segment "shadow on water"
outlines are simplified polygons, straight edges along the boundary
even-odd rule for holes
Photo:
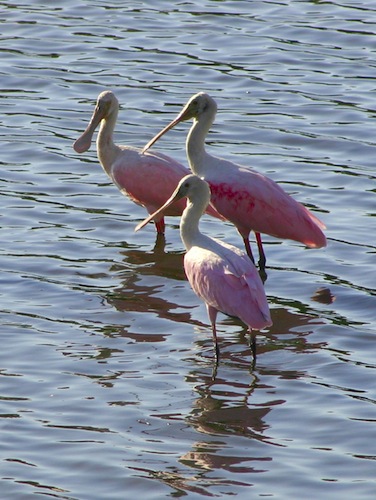
[[[278,396],[274,380],[302,380],[307,374],[303,371],[276,366],[266,367],[261,361],[252,372],[249,361],[250,350],[241,343],[236,345],[236,354],[225,351],[218,369],[218,375],[213,379],[211,360],[204,359],[201,353],[207,341],[196,341],[200,354],[184,359],[191,367],[186,376],[186,381],[192,388],[194,395],[190,410],[181,418],[195,434],[195,439],[178,458],[179,466],[167,471],[157,470],[151,467],[133,468],[144,477],[153,478],[181,492],[193,492],[208,496],[213,496],[213,489],[219,486],[224,489],[236,486],[246,487],[254,485],[256,478],[253,474],[265,473],[270,471],[275,453],[272,448],[276,447],[283,448],[288,446],[273,436],[274,431],[268,420],[275,409],[285,405],[286,401]],[[283,309],[278,309],[279,321],[283,334],[296,337],[291,349],[300,354],[307,354],[320,348],[321,344],[311,343],[307,339],[308,332],[295,334],[294,328],[308,327],[312,318],[287,312]],[[175,422],[178,415],[174,412],[169,415],[165,413],[159,418]],[[235,472],[240,474],[237,481],[225,474]],[[263,348],[263,352],[267,353],[270,346],[269,341]],[[274,340],[278,335],[276,330],[270,335]],[[279,345],[281,352],[284,347]]]
[[[166,252],[164,236],[157,236],[154,248],[148,252],[137,247],[123,243],[121,253],[123,263],[112,264],[109,274],[116,274],[120,282],[119,286],[110,291],[106,290],[104,294],[105,301],[120,312],[139,312],[149,314],[180,324],[186,323],[206,332],[207,340],[201,341],[204,352],[208,341],[210,356],[212,351],[212,342],[209,321],[202,322],[194,319],[191,313],[199,299],[194,299],[194,294],[186,283],[195,305],[185,305],[179,291],[174,294],[168,292],[175,287],[177,282],[187,282],[183,266],[184,252]],[[262,332],[258,334],[258,353],[279,348],[306,349],[305,338],[317,325],[329,321],[347,325],[347,319],[340,316],[330,309],[324,313],[314,308],[314,301],[325,304],[333,304],[335,298],[328,287],[317,289],[309,304],[301,300],[272,296],[268,297],[272,313],[273,325],[266,333]],[[237,341],[248,345],[249,336],[241,320],[221,315],[219,330],[240,328]],[[120,331],[115,329],[113,334],[124,336],[137,340],[159,341],[165,340],[166,336],[146,332],[133,334],[125,328]],[[226,339],[226,335],[219,335],[221,351],[234,344],[232,335],[230,340]],[[153,277],[163,278],[162,282],[153,280]],[[170,299],[177,294],[177,302]],[[297,339],[294,330],[300,331]],[[266,345],[264,339],[260,344],[260,339],[268,338]],[[279,272],[290,271],[278,269]]]
[[[158,234],[154,248],[151,252],[146,252],[136,247],[129,247],[121,252],[124,264],[116,264],[109,269],[111,273],[116,272],[120,278],[121,284],[105,296],[105,300],[118,311],[123,312],[129,311],[149,314],[154,314],[159,318],[166,319],[178,324],[187,323],[199,326],[204,326],[201,322],[193,320],[190,313],[194,306],[184,305],[160,296],[161,290],[169,286],[174,286],[176,282],[186,281],[183,265],[184,254],[175,252],[165,252],[165,237]],[[142,333],[134,334],[122,328],[120,335],[139,341],[163,341],[170,334]],[[143,278],[160,277],[169,280],[168,284],[148,284],[148,279]]]
[[[171,278],[175,280],[186,280],[183,264],[184,256],[184,252],[167,252],[165,248],[166,244],[165,236],[160,234],[156,236],[155,245],[151,252],[146,252],[138,247],[129,247],[125,250],[121,252],[124,258],[123,259],[124,263],[132,267],[136,266],[137,270],[142,269],[143,274],[149,275],[161,276],[165,278]]]

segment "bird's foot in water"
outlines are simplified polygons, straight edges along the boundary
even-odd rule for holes
[[[265,268],[265,266],[261,266],[259,261],[259,274],[261,279],[263,283],[265,283],[267,279],[267,274]]]

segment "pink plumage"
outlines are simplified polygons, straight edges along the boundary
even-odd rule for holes
[[[151,152],[143,153],[139,149],[129,146],[116,145],[113,140],[113,134],[118,114],[119,104],[115,95],[110,91],[104,91],[98,96],[95,109],[86,130],[75,142],[73,146],[76,152],[83,153],[89,149],[95,129],[100,125],[96,143],[98,157],[103,168],[107,174],[123,194],[139,205],[144,206],[150,215],[165,202],[181,178],[189,174],[189,170],[178,162],[164,154]],[[181,215],[185,207],[184,200],[178,200],[164,214],[174,216]],[[157,233],[164,233],[164,216],[156,217],[155,222]],[[216,217],[220,217],[213,208],[209,207],[208,213]]]
[[[253,257],[249,241],[249,237],[251,230],[255,232],[259,250],[261,267],[265,267],[265,258],[260,233],[265,233],[278,238],[289,239],[301,242],[310,247],[315,248],[326,246],[326,238],[323,232],[325,225],[306,208],[285,192],[279,185],[269,178],[248,168],[243,167],[232,162],[209,155],[205,149],[205,138],[216,116],[217,106],[215,101],[206,93],[200,93],[193,96],[175,119],[160,132],[143,148],[145,152],[165,133],[179,123],[193,118],[194,122],[187,137],[186,146],[189,163],[192,172],[201,177],[209,183],[211,190],[211,204],[224,218],[232,222],[237,228],[243,239],[248,254],[253,261]]]
[[[218,165],[224,168],[209,171],[204,177],[211,187],[211,203],[224,217],[235,225],[243,238],[248,238],[251,230],[257,233],[264,233],[279,238],[299,241],[312,248],[319,248],[326,245],[326,239],[322,230],[326,226],[305,207],[289,195],[273,180],[254,171],[237,165],[234,173],[230,172],[235,165],[224,160],[218,159]]]
[[[198,228],[199,220],[210,200],[210,189],[207,182],[192,174],[183,178],[174,192],[166,203],[155,213],[151,215],[136,227],[136,231],[144,226],[157,215],[162,214],[175,201],[184,197],[188,198],[187,206],[182,215],[180,226],[181,237],[187,251],[184,258],[184,267],[189,283],[196,294],[205,302],[211,323],[217,360],[219,356],[216,329],[216,316],[219,311],[229,315],[238,317],[248,326],[251,336],[254,361],[256,357],[256,344],[253,330],[259,330],[272,324],[268,305],[262,281],[256,268],[246,253],[233,246],[202,234]]]
[[[210,249],[194,246],[187,252],[184,258],[184,269],[193,290],[207,305],[209,316],[217,311],[239,318],[252,329],[259,330],[271,325],[269,309],[266,298],[263,285],[257,270],[246,254],[235,247],[212,239]]]

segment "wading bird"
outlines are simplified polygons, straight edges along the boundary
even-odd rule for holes
[[[168,156],[160,153],[144,153],[139,149],[129,146],[116,145],[113,140],[113,134],[119,110],[119,103],[115,95],[110,91],[105,91],[98,95],[96,106],[87,128],[72,146],[77,153],[83,153],[89,149],[95,129],[100,125],[96,143],[98,158],[104,170],[123,194],[127,196],[137,204],[144,206],[150,215],[165,202],[182,177],[190,173],[188,169]],[[184,201],[180,200],[175,203],[166,211],[164,215],[180,216],[185,207]],[[154,220],[157,232],[162,235],[165,229],[164,216],[156,216]],[[220,217],[213,208],[209,206],[208,213],[216,217]]]
[[[189,282],[194,291],[205,303],[211,324],[217,363],[219,358],[219,351],[216,328],[216,318],[218,312],[237,317],[248,325],[254,363],[256,359],[256,337],[253,330],[260,330],[272,324],[270,313],[262,281],[257,270],[245,252],[236,247],[209,237],[201,233],[199,229],[199,220],[206,208],[210,200],[210,189],[208,183],[192,173],[182,179],[173,193],[163,206],[155,213],[151,215],[138,225],[135,230],[137,231],[143,227],[157,215],[162,214],[172,203],[187,196],[188,202],[181,218],[180,229],[181,238],[186,249],[186,253],[184,257],[184,269]]]
[[[303,243],[309,247],[318,248],[326,246],[326,238],[323,232],[325,225],[305,207],[296,201],[271,179],[255,171],[226,160],[208,154],[205,149],[205,138],[215,119],[217,108],[216,102],[207,94],[202,92],[193,96],[174,120],[161,131],[144,147],[143,151],[147,150],[165,133],[179,123],[193,118],[194,122],[187,136],[186,145],[187,155],[191,171],[208,182],[211,190],[211,203],[220,214],[235,225],[243,239],[247,253],[254,263],[254,261],[249,241],[250,232],[254,230],[259,250],[259,266],[264,269],[266,260],[260,233],[265,233],[278,238],[295,240]]]

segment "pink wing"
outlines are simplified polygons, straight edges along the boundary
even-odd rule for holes
[[[326,226],[305,207],[290,196],[274,181],[249,169],[241,167],[228,172],[221,169],[217,173],[213,170],[210,174],[203,176],[210,184],[212,194],[211,201],[218,212],[235,225],[243,236],[247,236],[251,230],[272,235],[278,238],[289,239],[299,241],[311,247],[321,247],[326,246],[326,238],[322,231]]]
[[[187,169],[178,163],[154,154],[141,154],[138,150],[126,148],[113,164],[111,171],[113,180],[120,190],[138,204],[144,206],[150,214],[164,204],[176,187],[181,178],[190,173]],[[184,209],[186,204],[185,200],[180,200],[171,206],[165,215],[180,215]]]
[[[142,154],[138,149],[126,147],[122,149],[121,153],[115,161],[111,169],[111,175],[112,179],[121,191],[136,203],[145,207],[150,214],[154,212],[164,204],[173,192],[181,179],[185,176],[191,173],[187,168],[166,155],[154,152],[147,152]],[[182,199],[171,205],[164,215],[181,215],[186,205],[186,200]],[[223,219],[213,207],[209,206],[206,212],[215,217]]]
[[[199,247],[192,247],[185,256],[184,265],[187,277],[194,291],[205,303],[226,314],[237,317],[252,328],[261,329],[271,324],[270,313],[262,282],[256,269],[247,256],[239,250],[235,253],[232,247],[225,245],[225,258],[210,250]]]

